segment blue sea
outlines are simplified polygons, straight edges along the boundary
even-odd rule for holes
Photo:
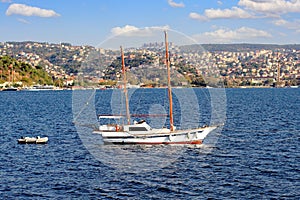
[[[218,130],[210,135],[203,145],[191,146],[123,146],[103,145],[100,136],[91,132],[97,125],[97,114],[115,114],[123,109],[112,97],[118,97],[122,100],[121,95],[114,94],[114,90],[64,91],[48,91],[32,92],[28,91],[0,92],[0,199],[7,199],[300,199],[300,89],[290,88],[269,88],[267,89],[195,89],[191,90],[177,89],[183,93],[174,91],[174,105],[175,123],[177,127],[183,128],[198,124],[225,123]],[[165,93],[164,89],[140,89],[130,94],[131,112],[140,113],[146,110],[150,114],[158,113],[163,114],[167,113],[168,107],[164,99]],[[49,136],[49,143],[44,145],[26,144],[18,144],[16,140],[22,136],[39,136]],[[152,125],[168,125],[167,118],[151,120]]]

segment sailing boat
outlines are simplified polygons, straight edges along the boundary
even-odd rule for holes
[[[121,53],[123,80],[123,88],[125,96],[126,112],[126,118],[127,124],[122,125],[116,124],[108,124],[101,125],[100,123],[99,129],[94,131],[94,133],[101,134],[104,144],[138,144],[145,145],[172,144],[201,144],[205,137],[212,131],[218,127],[216,126],[208,126],[194,129],[182,130],[176,130],[173,121],[173,113],[172,92],[170,74],[170,68],[168,48],[168,42],[167,33],[165,30],[165,47],[166,63],[168,79],[168,90],[169,108],[169,112],[170,128],[163,128],[157,129],[151,128],[149,124],[144,120],[131,124],[130,121],[129,103],[128,98],[126,85],[127,83],[125,69],[124,58],[124,54],[121,46]],[[101,115],[103,116],[99,116],[99,120],[106,118],[114,119],[124,117],[122,116],[105,116]]]

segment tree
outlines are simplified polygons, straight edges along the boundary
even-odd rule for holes
[[[53,83],[52,79],[49,75],[43,68],[44,67],[40,66],[33,67],[27,63],[17,61],[17,60],[8,56],[4,56],[0,57],[0,70],[2,70],[1,76],[0,78],[2,82],[9,81],[12,71],[13,69],[14,73],[14,80],[15,82],[20,81],[24,83],[24,85],[29,85],[35,82],[39,82],[45,84],[51,84]]]
[[[199,76],[192,79],[192,84],[196,85],[194,86],[199,86],[206,87],[206,83],[202,76]]]

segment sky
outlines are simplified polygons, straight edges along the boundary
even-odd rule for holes
[[[179,35],[183,35],[198,43],[204,44],[209,43],[252,43],[285,44],[300,44],[300,0],[0,0],[0,42],[13,41],[33,41],[55,43],[66,42],[76,45],[87,45],[98,46],[107,40],[126,33],[128,37],[137,37],[141,39],[144,34],[149,34],[152,29],[169,30]]]

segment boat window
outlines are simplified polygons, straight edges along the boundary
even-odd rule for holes
[[[144,127],[129,127],[129,131],[149,131]]]

